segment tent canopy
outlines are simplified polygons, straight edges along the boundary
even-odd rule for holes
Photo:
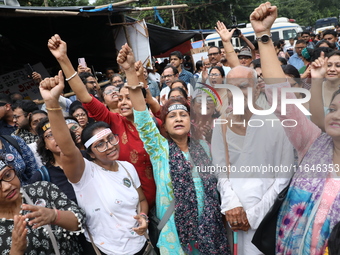
[[[49,70],[52,75],[56,73],[59,66],[47,47],[48,38],[57,33],[67,44],[69,56],[74,66],[77,66],[77,58],[84,57],[89,67],[93,65],[96,71],[104,71],[106,67],[115,67],[117,70],[115,42],[117,28],[126,22],[134,22],[134,19],[124,16],[124,14],[130,11],[133,7],[115,7],[110,10],[106,9],[98,11],[94,6],[72,7],[28,7],[0,6],[0,51],[0,75],[22,68],[24,64],[29,63],[34,64],[40,62]],[[148,24],[148,28],[150,37],[150,44],[152,55],[158,55],[192,38],[198,32],[190,31],[182,31],[169,29],[151,24]]]

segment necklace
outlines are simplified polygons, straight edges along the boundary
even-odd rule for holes
[[[119,169],[118,165],[116,161],[114,161],[115,165],[114,163],[113,168],[114,170],[110,170],[105,168],[96,162],[96,160],[92,161],[102,169],[102,170],[112,172],[118,172],[119,170]],[[117,166],[117,170],[114,169],[115,167],[116,166]]]

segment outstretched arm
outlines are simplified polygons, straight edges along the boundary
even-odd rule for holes
[[[323,79],[325,75],[327,70],[327,65],[328,59],[322,51],[320,57],[311,64],[311,68],[312,84],[310,92],[311,92],[311,97],[309,105],[311,114],[311,121],[324,131],[325,131],[324,122],[324,105],[322,95],[322,87]]]
[[[125,72],[127,80],[127,84],[130,86],[135,86],[139,84],[139,80],[135,69],[135,61],[133,53],[130,47],[126,44],[124,44],[117,57],[117,63],[122,67]],[[129,93],[130,97],[133,107],[136,111],[145,111],[146,109],[146,104],[142,92],[140,88],[134,89],[129,88]]]
[[[67,46],[65,42],[61,40],[60,35],[56,34],[50,38],[48,42],[48,47],[51,52],[59,63],[67,79],[73,76],[76,72],[71,63],[67,55]],[[76,75],[68,81],[69,84],[79,100],[83,103],[89,103],[92,99],[85,86],[78,75]]]
[[[80,179],[83,173],[85,165],[82,155],[79,149],[78,149],[73,141],[69,130],[64,119],[58,99],[62,92],[64,88],[64,84],[62,72],[59,70],[59,74],[53,78],[47,78],[43,80],[40,84],[40,92],[45,102],[51,129],[54,139],[61,151],[62,167],[67,178],[73,183],[77,183]]]
[[[233,29],[230,31],[227,29],[223,22],[217,21],[215,29],[216,31],[220,36],[222,40],[225,51],[226,57],[228,61],[229,66],[232,68],[236,66],[240,65],[240,63],[236,53],[235,54],[234,48],[231,42],[232,35],[235,30],[236,29]]]
[[[258,42],[260,52],[264,52],[266,53],[261,55],[261,66],[263,75],[265,79],[265,84],[275,84],[287,81],[286,80],[285,75],[282,69],[276,53],[271,38],[268,43]],[[250,20],[253,28],[255,32],[257,39],[263,35],[271,35],[270,30],[272,25],[277,17],[277,7],[272,5],[268,2],[265,3],[256,8],[250,16]]]

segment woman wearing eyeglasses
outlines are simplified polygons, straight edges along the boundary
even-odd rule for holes
[[[73,117],[78,121],[79,125],[83,128],[85,128],[88,123],[89,123],[89,119],[87,111],[82,107],[81,103],[75,103],[77,104],[72,104],[69,111],[69,115]]]
[[[119,87],[117,87],[113,85],[107,85],[103,91],[103,97],[104,103],[109,110],[114,113],[119,113],[118,103],[119,99]]]
[[[20,181],[13,163],[18,159],[13,157],[10,162],[7,154],[1,154],[0,159],[0,234],[1,254],[13,254],[17,255],[30,254],[56,254],[56,250],[59,250],[60,254],[68,254],[77,255],[83,254],[82,250],[78,243],[76,237],[82,231],[82,227],[85,221],[85,215],[83,211],[53,184],[46,182],[37,182],[33,184],[21,187]],[[53,244],[53,237],[55,240],[55,247]]]
[[[142,184],[142,188],[150,207],[154,205],[155,200],[156,188],[154,180],[152,165],[148,153],[147,153],[135,127],[133,111],[131,103],[128,89],[122,87],[119,92],[118,106],[120,113],[112,113],[99,101],[88,93],[79,77],[75,71],[70,60],[67,55],[67,46],[65,42],[61,40],[60,35],[53,35],[48,43],[49,49],[59,63],[68,80],[68,82],[72,89],[76,94],[78,98],[89,113],[91,117],[97,121],[103,121],[109,124],[112,131],[118,135],[120,140],[119,145],[121,149],[119,157],[119,160],[128,161],[135,167]]]
[[[92,236],[94,243],[103,254],[138,254],[142,254],[146,246],[146,240],[144,236],[148,226],[147,221],[148,205],[142,190],[139,178],[133,165],[127,162],[117,160],[119,156],[119,140],[117,135],[113,134],[108,124],[104,122],[96,122],[87,126],[83,131],[81,137],[88,154],[92,157],[92,161],[83,158],[81,153],[72,140],[71,136],[60,109],[58,98],[63,90],[63,77],[61,71],[57,77],[43,80],[40,85],[40,92],[46,103],[50,125],[50,133],[46,134],[47,137],[54,136],[52,141],[60,151],[60,161],[65,174],[75,190],[78,205],[86,211],[88,231],[85,232],[86,239],[90,241]],[[139,203],[141,212],[137,215],[137,207]]]

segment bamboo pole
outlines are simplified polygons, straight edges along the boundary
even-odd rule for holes
[[[179,5],[173,5],[159,6],[155,6],[157,10],[170,9],[172,9],[185,8],[189,6],[186,4],[181,4]],[[131,10],[133,11],[141,11],[154,10],[154,7],[136,7]]]
[[[28,10],[16,9],[15,12],[17,14],[29,14],[46,15],[52,15],[50,14],[57,16],[74,16],[81,15],[83,14],[79,12],[69,11],[44,11],[32,10]],[[8,15],[6,14],[4,13],[4,15]],[[8,16],[10,16],[9,14]]]
[[[125,1],[124,1],[113,3],[112,4],[113,7],[120,6],[135,2],[137,2],[140,0],[127,0]],[[107,5],[96,6],[95,9],[104,8],[102,7],[107,7],[111,4],[107,4]]]

